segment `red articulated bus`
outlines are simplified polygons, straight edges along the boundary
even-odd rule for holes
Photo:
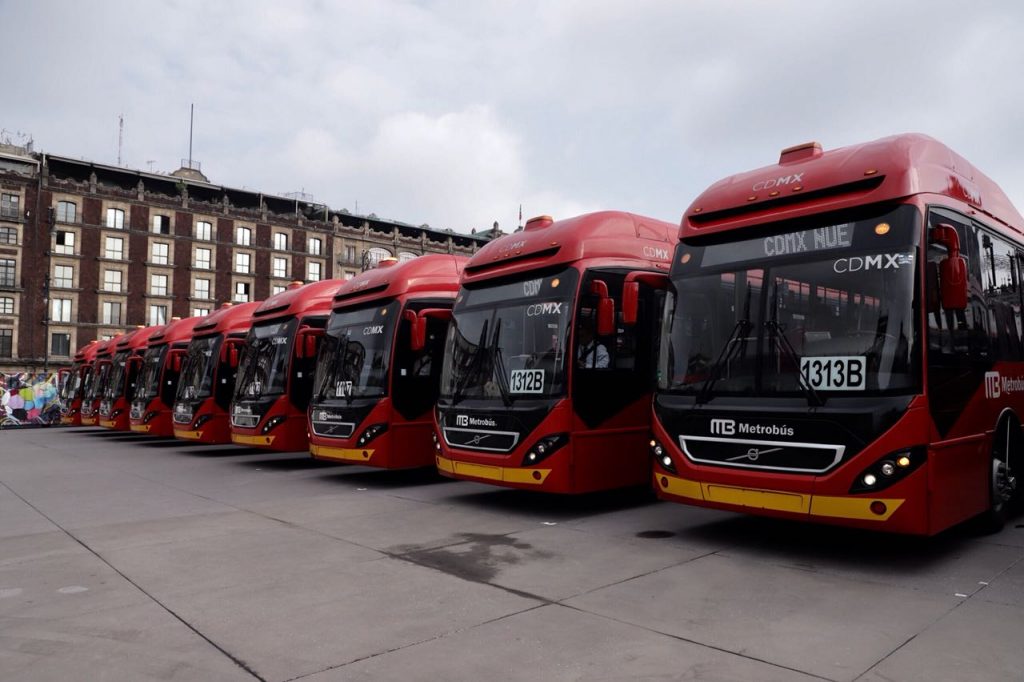
[[[188,351],[194,328],[204,317],[190,317],[182,319],[173,319],[160,331],[150,337],[142,361],[142,365],[130,409],[130,429],[135,432],[165,437],[173,436],[172,412],[183,360]]]
[[[309,409],[310,453],[317,458],[391,469],[434,466],[432,411],[437,399],[447,326],[465,258],[448,255],[425,255],[400,264],[394,259],[383,259],[376,269],[364,272],[343,284],[334,296],[334,305],[319,352],[312,400]]]
[[[215,444],[231,443],[229,412],[241,352],[252,323],[252,314],[262,302],[250,302],[241,304],[225,303],[195,326],[181,372],[173,414],[174,434],[179,439]]]
[[[109,377],[111,366],[111,359],[116,343],[123,335],[119,334],[110,339],[97,342],[91,371],[87,377],[83,389],[83,396],[80,411],[80,422],[82,426],[94,426],[98,424],[100,402]]]
[[[253,313],[253,320],[239,368],[231,408],[231,438],[233,443],[281,451],[308,450],[306,414],[312,392],[318,343],[324,332],[333,296],[344,280],[325,280],[304,285],[295,281],[284,291],[265,300]]]
[[[71,426],[81,426],[81,408],[83,399],[91,384],[93,375],[92,370],[99,345],[99,341],[93,340],[78,350],[73,359],[73,366],[68,370],[62,370],[66,375],[63,379],[60,395],[61,403],[61,424]]]
[[[437,465],[442,475],[546,492],[581,493],[647,483],[651,467],[645,445],[649,437],[655,335],[664,293],[646,282],[667,271],[677,226],[623,212],[600,212],[554,222],[549,216],[529,220],[524,230],[487,243],[465,266],[449,332],[436,415]],[[623,292],[635,290],[633,311],[622,310]],[[624,311],[637,318],[631,327],[620,323]]]
[[[110,363],[110,369],[102,393],[99,409],[99,425],[105,428],[122,431],[129,431],[130,400],[133,395],[142,363],[142,358],[150,338],[161,331],[165,325],[155,325],[140,328],[116,338]]]
[[[654,486],[663,499],[736,511],[929,536],[978,515],[995,528],[1017,497],[1024,409],[1024,351],[1021,338],[1024,220],[997,185],[955,152],[924,135],[902,135],[826,152],[816,142],[784,150],[778,164],[725,179],[706,190],[685,212],[673,261],[654,405]]]

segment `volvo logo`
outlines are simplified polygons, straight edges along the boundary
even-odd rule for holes
[[[481,443],[484,439],[488,438],[490,434],[477,434],[472,437],[465,445],[477,445]]]
[[[752,447],[744,454],[726,459],[729,461],[737,461],[745,459],[752,462],[756,462],[761,455],[782,450],[782,448],[769,448],[764,450],[760,450]]]

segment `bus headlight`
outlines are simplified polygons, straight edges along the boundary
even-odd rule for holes
[[[262,426],[261,433],[266,435],[268,433],[277,426],[285,421],[285,416],[280,415],[269,418],[263,427]]]
[[[387,423],[377,423],[369,426],[365,429],[358,439],[357,444],[360,447],[364,447],[375,438],[387,430]]]
[[[904,478],[923,464],[926,459],[926,449],[922,447],[916,447],[906,450],[890,453],[879,459],[858,474],[850,488],[850,494],[874,492],[889,487]]]
[[[537,441],[527,452],[522,462],[521,466],[526,467],[533,466],[545,459],[567,443],[569,439],[568,434],[561,433],[547,436]]]
[[[668,472],[675,474],[677,473],[674,463],[670,454],[668,454],[665,448],[660,442],[652,438],[649,442],[650,451],[654,458],[662,468]]]

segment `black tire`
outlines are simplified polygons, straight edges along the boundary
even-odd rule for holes
[[[1002,422],[993,437],[992,453],[988,471],[989,493],[989,509],[978,518],[978,530],[985,534],[992,534],[1000,531],[1020,500],[1020,488],[1017,481],[1017,474],[1021,469],[1021,459],[1022,454],[1020,425],[1015,419],[1009,418]]]

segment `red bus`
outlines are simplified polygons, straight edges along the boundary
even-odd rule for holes
[[[233,443],[281,451],[308,450],[306,414],[311,395],[318,343],[324,332],[333,296],[344,280],[325,280],[304,285],[295,281],[284,291],[265,300],[253,313],[253,321],[241,360],[231,406],[231,438]]]
[[[116,337],[110,361],[109,374],[103,387],[99,408],[99,425],[105,428],[128,432],[130,425],[129,417],[131,400],[142,364],[142,358],[150,338],[161,331],[165,325],[155,325],[147,327],[141,327],[129,333]]]
[[[228,303],[201,320],[194,329],[181,372],[173,414],[174,434],[179,439],[215,444],[232,442],[228,415],[241,352],[252,323],[252,313],[262,302],[250,302],[236,305]]]
[[[978,515],[996,527],[1017,496],[1015,455],[1021,451],[1024,404],[1021,267],[1024,262],[1024,221],[998,186],[955,152],[925,135],[902,135],[826,152],[816,142],[784,150],[778,164],[725,179],[703,192],[685,212],[673,261],[654,405],[654,484],[661,498],[700,506],[928,536]]]
[[[111,359],[115,345],[122,334],[119,334],[110,339],[97,342],[92,368],[86,379],[83,389],[83,396],[80,411],[80,422],[82,426],[98,426],[99,406],[109,376],[111,365]]]
[[[62,374],[66,373],[61,386],[61,425],[77,426],[81,425],[81,408],[83,399],[92,381],[92,371],[99,344],[95,339],[78,350],[73,359],[73,366],[68,370],[62,370]]]
[[[663,293],[647,284],[646,278],[667,271],[677,226],[623,212],[599,212],[556,222],[546,216],[528,221],[524,230],[487,243],[465,266],[449,332],[436,414],[437,466],[443,475],[512,487],[563,493],[580,493],[648,483],[650,466],[645,444],[649,435],[655,336]],[[623,289],[638,288],[636,325],[621,325]]]
[[[376,269],[364,272],[343,284],[334,296],[334,306],[318,356],[313,395],[308,412],[311,454],[317,458],[385,468],[404,468],[434,466],[432,410],[437,399],[447,326],[465,258],[448,255],[425,255],[400,264],[395,259],[383,259]]]
[[[205,318],[199,317],[190,317],[182,319],[174,319],[155,334],[150,337],[143,357],[141,370],[130,407],[130,428],[133,432],[146,433],[157,436],[168,437],[173,435],[172,412],[183,360],[188,350],[194,327]]]

